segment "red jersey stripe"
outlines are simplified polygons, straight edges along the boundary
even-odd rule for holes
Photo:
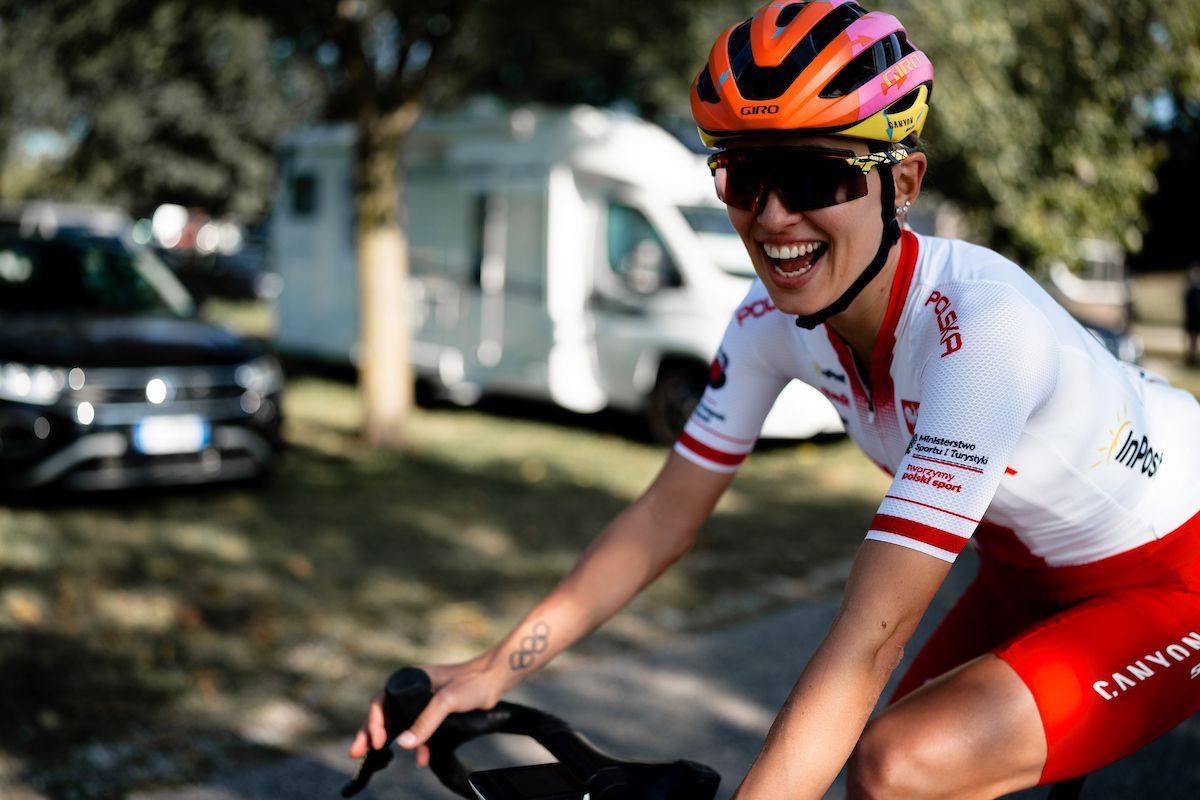
[[[751,448],[757,440],[734,437],[723,433],[710,426],[704,424],[693,417],[690,422],[708,433],[731,443],[736,444],[751,446]]]
[[[869,529],[899,535],[936,547],[957,555],[966,545],[967,539],[937,528],[903,518],[878,513],[872,521]]]
[[[977,473],[983,474],[983,470],[976,468],[952,462],[917,455],[913,455],[912,458],[966,470]]]
[[[907,498],[888,494],[890,495],[885,495],[886,498],[910,503],[934,510],[963,519],[969,522],[978,524],[981,521],[976,519],[932,505]]]
[[[715,463],[731,466],[737,466],[745,460],[747,453],[728,453],[711,447],[700,442],[684,431],[679,438],[679,443],[687,449],[698,455]]]

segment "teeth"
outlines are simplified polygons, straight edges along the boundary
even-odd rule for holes
[[[763,243],[764,250],[769,257],[773,259],[793,259],[810,254],[820,247],[821,243],[817,242],[811,242],[804,244],[783,245],[783,246],[768,243]]]
[[[811,264],[794,271],[786,271],[776,266],[774,268],[776,272],[786,278],[791,278],[800,276],[805,274],[812,269],[813,265]]]

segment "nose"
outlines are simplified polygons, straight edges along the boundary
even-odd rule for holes
[[[766,229],[776,229],[795,224],[799,214],[791,211],[787,206],[778,190],[774,188],[769,188],[760,200],[757,215],[759,223]]]

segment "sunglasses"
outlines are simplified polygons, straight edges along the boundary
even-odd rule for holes
[[[905,147],[860,154],[850,150],[813,147],[765,147],[761,148],[742,148],[712,154],[707,163],[713,174],[717,197],[728,206],[746,211],[757,211],[770,189],[776,189],[791,212],[805,211],[836,205],[866,196],[868,192],[867,176],[873,167],[897,164],[911,154]]]

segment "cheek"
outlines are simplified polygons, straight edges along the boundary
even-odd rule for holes
[[[741,210],[731,207],[727,207],[728,216],[732,225],[742,238],[746,239],[750,236],[750,232],[754,222],[755,216],[753,212]]]
[[[822,210],[820,225],[835,241],[839,241],[844,247],[873,249],[877,247],[882,230],[882,224],[878,208],[878,201],[873,198],[862,198]]]
[[[728,215],[733,227],[738,234],[747,250],[753,254],[758,248],[752,234],[755,216],[752,212],[729,208]]]

